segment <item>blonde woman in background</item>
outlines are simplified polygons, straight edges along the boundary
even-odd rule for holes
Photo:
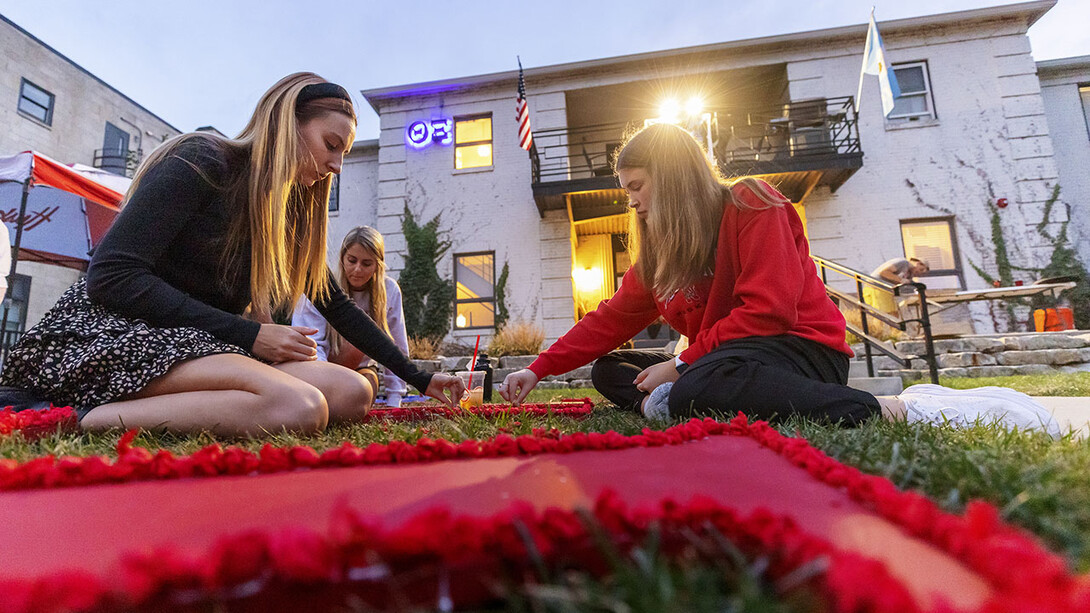
[[[262,96],[248,124],[235,140],[203,133],[185,134],[159,147],[142,163],[126,196],[126,206],[93,255],[86,278],[73,285],[37,325],[26,333],[5,361],[1,384],[28,390],[76,410],[84,429],[99,430],[122,426],[246,436],[284,430],[317,432],[330,422],[362,419],[371,403],[374,388],[360,374],[316,359],[315,329],[273,324],[269,312],[291,308],[304,293],[339,333],[414,386],[451,406],[465,389],[456,376],[422,373],[337,286],[325,263],[327,208],[331,183],[353,141],[357,119],[348,91],[311,73],[297,73],[280,80]]]
[[[375,228],[360,226],[350,230],[343,239],[339,253],[337,278],[340,286],[363,312],[367,314],[394,342],[403,353],[408,355],[408,342],[403,313],[401,291],[396,281],[386,275],[384,238]],[[317,329],[313,337],[317,344],[317,360],[333,362],[354,370],[366,378],[374,391],[378,390],[378,371],[376,362],[348,342],[332,328],[310,300],[303,296],[293,313],[291,325]],[[387,407],[399,407],[407,389],[406,383],[387,369],[384,380]]]

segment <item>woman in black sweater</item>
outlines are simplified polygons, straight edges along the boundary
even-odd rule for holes
[[[353,141],[356,119],[350,96],[344,89],[308,72],[284,77],[264,94],[247,126],[235,140],[196,133],[181,136],[153,151],[137,172],[121,214],[92,257],[86,278],[76,283],[8,355],[0,383],[30,389],[58,404],[74,406],[85,429],[97,430],[120,426],[247,435],[283,430],[318,432],[330,421],[359,419],[369,410],[375,391],[363,376],[335,364],[316,361],[315,329],[273,324],[269,313],[295,303],[304,292],[338,333],[412,385],[451,406],[463,389],[457,376],[422,373],[334,283],[325,263],[327,207],[331,183]]]

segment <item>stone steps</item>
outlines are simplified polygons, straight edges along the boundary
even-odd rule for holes
[[[1090,331],[1076,331],[982,335],[934,341],[939,375],[953,377],[979,377],[1084,372],[1090,372]],[[924,359],[914,359],[909,368],[885,356],[875,357],[875,365],[879,373],[911,380],[926,378],[929,374]],[[921,355],[924,351],[923,340],[895,342],[895,347],[903,353]]]

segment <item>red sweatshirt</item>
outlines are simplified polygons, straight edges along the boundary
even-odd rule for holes
[[[569,372],[613,350],[660,317],[689,339],[690,346],[678,356],[688,365],[727,341],[744,337],[789,334],[815,341],[848,355],[853,355],[845,340],[845,318],[827,295],[810,255],[801,220],[791,205],[759,209],[743,209],[726,202],[719,234],[714,275],[680,291],[660,303],[638,278],[634,268],[627,271],[616,294],[587,315],[528,366],[539,378]],[[739,185],[731,192],[740,202],[757,207],[765,206],[750,189]]]

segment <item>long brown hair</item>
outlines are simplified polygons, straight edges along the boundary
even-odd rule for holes
[[[710,160],[699,142],[688,131],[667,122],[648,125],[628,137],[616,156],[614,170],[641,168],[649,174],[652,191],[652,199],[646,221],[629,210],[629,253],[639,279],[661,300],[665,300],[676,291],[691,285],[713,272],[719,231],[725,202],[745,209],[747,205],[732,197],[731,188],[739,183],[747,187],[768,207],[783,206],[787,201],[763,182],[749,176],[727,180]]]
[[[251,309],[259,314],[292,306],[303,293],[312,299],[326,299],[330,293],[325,268],[326,230],[331,175],[307,187],[296,182],[300,165],[308,163],[299,152],[306,151],[299,138],[299,127],[310,120],[332,112],[342,113],[357,122],[352,102],[338,98],[319,98],[297,105],[296,100],[301,90],[308,85],[328,82],[314,73],[301,72],[284,77],[263,94],[247,124],[235,139],[228,139],[205,133],[186,134],[175,138],[152,152],[141,164],[126,197],[130,198],[148,169],[176,154],[179,147],[198,139],[211,143],[230,159],[248,159],[248,169],[228,177],[225,185],[218,185],[228,202],[240,202],[242,208],[233,216],[222,258],[230,271],[239,260],[242,246],[249,243]]]
[[[390,335],[386,314],[387,298],[385,278],[386,266],[385,260],[384,237],[376,230],[368,226],[360,226],[350,230],[344,238],[339,252],[337,280],[343,290],[350,294],[352,290],[343,264],[344,256],[353,245],[359,245],[375,257],[376,265],[375,273],[364,286],[363,291],[368,293],[370,300],[369,316],[386,334]],[[330,326],[327,333],[330,345],[330,355],[338,353],[342,345],[343,337]]]

